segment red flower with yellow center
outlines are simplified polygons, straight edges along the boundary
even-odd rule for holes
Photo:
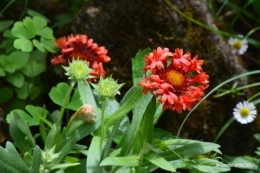
[[[89,74],[95,77],[93,79],[95,82],[100,76],[101,75],[104,77],[106,73],[103,68],[103,63],[110,61],[110,57],[106,55],[108,51],[107,50],[104,46],[99,47],[97,43],[93,43],[93,39],[89,39],[86,35],[79,35],[81,34],[75,35],[75,36],[72,34],[67,37],[63,37],[55,41],[55,43],[61,50],[61,54],[51,60],[51,63],[57,65],[57,64],[68,65],[70,61],[71,63],[73,58],[76,59],[84,60],[89,62],[89,66],[94,70]]]
[[[209,81],[208,80],[209,76],[204,72],[202,70],[203,60],[198,60],[197,54],[192,60],[190,57],[190,53],[188,52],[183,55],[183,50],[177,48],[174,53],[170,52],[168,48],[161,49],[163,48],[158,47],[157,50],[152,50],[154,51],[145,57],[146,63],[144,70],[145,76],[139,84],[140,86],[144,87],[143,93],[145,94],[149,91],[159,97],[158,101],[163,104],[163,110],[169,108],[174,111],[176,110],[178,113],[182,113],[182,110],[191,110],[191,108],[196,102],[201,100],[202,96],[204,95],[204,91],[208,86]],[[148,77],[147,74],[151,74]]]

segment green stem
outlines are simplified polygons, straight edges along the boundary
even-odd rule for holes
[[[248,101],[249,102],[253,99],[259,96],[260,94],[260,92],[257,93],[249,98]]]
[[[246,36],[244,37],[247,38],[256,31],[260,29],[260,26],[259,26],[255,28],[254,28],[248,32]]]
[[[28,0],[26,0],[25,3],[24,7],[19,19],[20,21],[22,19],[24,15],[28,5]]]
[[[217,141],[223,133],[230,125],[235,119],[233,116],[227,123],[226,121],[226,123],[221,129],[213,141],[215,144]]]
[[[239,38],[236,34],[236,36],[234,36],[232,34],[219,30],[204,24],[194,19],[183,13],[179,10],[173,5],[168,1],[170,0],[165,0],[166,3],[175,11],[182,16],[186,18],[192,22],[206,29],[215,33],[220,34],[224,36]]]
[[[0,16],[2,16],[2,14],[11,4],[15,2],[15,0],[10,1],[2,10],[1,9]]]
[[[105,99],[102,104],[101,119],[101,136],[102,142],[105,138],[105,110],[107,102],[107,99]]]
[[[62,119],[64,114],[64,112],[69,102],[70,97],[73,87],[75,84],[76,83],[71,83],[71,85],[70,85],[65,97],[64,101],[62,105],[61,109],[57,123],[58,126],[62,125],[61,124]]]
[[[74,121],[78,116],[79,115],[77,115],[80,109],[78,109],[77,112],[74,113],[70,119],[66,127],[66,131],[68,132],[70,127]]]

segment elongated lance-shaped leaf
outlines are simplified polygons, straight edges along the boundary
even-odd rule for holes
[[[15,122],[17,126],[26,136],[31,145],[31,147],[35,148],[33,147],[35,147],[35,142],[30,130],[28,125],[25,122],[20,116],[19,114],[14,111],[13,114]]]
[[[132,122],[130,126],[124,142],[122,148],[121,153],[120,151],[120,156],[126,156],[130,151],[135,141],[136,136],[139,130],[139,127],[143,118],[144,113],[147,108],[147,107],[149,103],[152,98],[152,95],[150,94],[146,94],[141,96],[143,97],[137,102],[135,107],[134,109]],[[152,120],[153,122],[153,119]]]
[[[146,155],[145,153],[144,158],[153,164],[157,166],[162,169],[173,172],[176,172],[175,168],[165,159],[160,155],[152,150],[150,150]]]
[[[92,139],[90,147],[88,152],[87,161],[87,173],[93,173],[98,172],[98,171],[100,167],[100,161],[102,153],[103,148],[105,144],[105,140],[104,142],[101,137],[97,136],[93,136],[95,137]]]
[[[97,111],[97,107],[95,99],[94,100],[93,92],[89,84],[85,81],[84,83],[80,82],[76,83],[78,84],[79,94],[80,92],[80,97],[82,101],[83,104],[88,104],[92,105],[95,111]]]
[[[30,169],[28,167],[22,159],[18,153],[13,145],[13,144],[8,141],[6,144],[6,148],[5,149],[0,146],[0,172],[3,173],[31,173]]]
[[[140,165],[139,164],[139,159],[141,159],[137,156],[128,156],[126,157],[106,157],[100,164],[100,166],[110,166],[108,165],[121,166],[132,167]]]
[[[136,104],[140,99],[142,96],[142,88],[138,86],[133,86],[126,94],[122,101],[122,105],[120,102],[121,107],[118,109],[113,113],[105,119],[105,129],[107,129],[112,126],[126,115]]]
[[[28,152],[31,148],[30,142],[24,138],[26,138],[26,135],[20,130],[16,124],[14,117],[15,116],[12,116],[9,128],[9,131],[11,136],[14,141],[14,145],[22,152],[24,153]]]
[[[138,84],[141,80],[143,78],[144,74],[143,70],[145,65],[145,55],[149,54],[151,51],[151,49],[149,48],[147,48],[143,50],[138,50],[138,51],[134,58],[132,58],[132,71],[133,81],[134,85],[138,85]]]
[[[139,154],[142,149],[145,145],[147,143],[151,144],[153,139],[153,121],[155,113],[156,105],[156,99],[157,98],[153,97],[147,107],[144,113],[143,119],[140,126],[138,133],[135,140],[133,153],[135,154]],[[148,93],[146,93],[150,95],[152,94]],[[150,99],[150,96],[149,97]]]
[[[183,146],[176,149],[173,149],[174,151],[175,152],[171,151],[171,150],[160,153],[160,155],[166,159],[167,161],[171,161],[180,159],[180,157],[184,159],[196,156],[200,154],[208,153],[209,152],[214,151],[220,147],[220,145],[212,143],[206,142],[200,142],[198,141],[194,143],[190,143],[188,144]],[[150,165],[147,163],[143,163],[144,166]]]
[[[33,155],[32,163],[31,172],[34,173],[39,173],[40,169],[40,166],[42,158],[41,149],[40,150],[39,146],[37,146],[34,148]]]
[[[57,134],[59,131],[58,132],[57,128],[55,124],[51,127],[53,128],[49,131],[46,141],[45,146],[46,149],[50,149],[54,147],[57,136]]]
[[[95,123],[85,123],[79,126],[79,128],[72,133],[68,138],[64,129],[63,131],[64,135],[62,135],[62,140],[58,146],[57,147],[55,151],[58,153],[60,152],[60,154],[58,158],[53,161],[54,164],[58,164],[75,146],[76,143],[81,139],[92,133],[94,131],[99,127],[101,123],[100,119],[100,115],[98,115],[96,120]]]

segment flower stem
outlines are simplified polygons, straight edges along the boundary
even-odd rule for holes
[[[223,133],[230,125],[230,124],[236,119],[233,117],[228,121],[226,123],[221,129],[213,141],[215,144],[217,141]]]
[[[68,104],[70,97],[70,95],[72,91],[73,87],[75,83],[71,83],[71,84],[67,92],[63,103],[61,109],[57,123],[58,126],[62,125],[61,124],[62,119],[64,114],[64,112]]]
[[[102,104],[101,119],[101,139],[104,140],[105,138],[105,124],[104,126],[105,122],[105,110],[107,102],[107,99],[105,99]]]

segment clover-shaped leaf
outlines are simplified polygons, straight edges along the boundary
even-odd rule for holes
[[[13,115],[13,112],[17,112],[26,123],[28,123],[29,126],[34,126],[39,125],[40,121],[40,118],[38,117],[46,118],[46,117],[48,113],[49,112],[42,108],[37,106],[37,107],[31,105],[27,105],[25,108],[27,112],[24,111],[19,109],[15,109],[10,112],[7,116],[6,119],[9,124]]]
[[[65,94],[66,94],[69,88],[69,85],[67,83],[61,82],[55,87],[53,87],[49,93],[49,95],[53,102],[57,104],[58,105],[62,106],[63,102],[65,98]],[[78,89],[76,89],[68,106],[69,109],[76,110],[81,106],[82,106],[82,102],[79,94]]]
[[[37,29],[32,20],[30,17],[26,17],[23,21],[23,22],[20,21],[15,23],[11,31],[14,36],[19,38],[30,39],[34,37],[35,37],[36,33],[36,29]]]
[[[41,37],[40,41],[44,47],[44,48],[50,52],[55,53],[59,51],[59,47],[54,44],[54,39],[46,39],[42,37]]]
[[[20,88],[21,87],[23,86],[24,80],[24,76],[19,72],[14,72],[16,73],[8,74],[7,76],[7,80],[16,87]]]
[[[31,52],[33,49],[33,45],[31,41],[29,39],[19,38],[20,39],[16,39],[14,42],[14,44],[13,44],[16,49],[20,49],[24,52]]]
[[[35,39],[33,39],[33,45],[39,50],[43,52],[45,52],[44,46],[37,40]]]
[[[48,27],[45,27],[41,29],[42,30],[37,31],[37,35],[41,36],[42,37],[47,39],[51,39],[54,38],[53,35],[53,30],[52,29]]]
[[[33,17],[33,22],[37,29],[38,32],[40,30],[47,25],[47,21],[43,18],[38,16],[34,16],[36,17]]]

